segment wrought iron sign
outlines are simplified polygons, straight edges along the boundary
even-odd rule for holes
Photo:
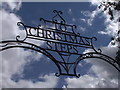
[[[40,18],[40,21],[43,22],[43,25],[39,25],[36,27],[28,26],[21,22],[18,22],[17,25],[23,28],[26,34],[24,40],[23,38],[22,40],[20,35],[16,36],[16,40],[10,40],[2,41],[0,42],[1,46],[0,52],[1,51],[11,48],[18,48],[16,47],[23,48],[31,49],[35,51],[36,51],[45,55],[53,61],[56,65],[59,71],[59,72],[55,74],[57,76],[64,75],[80,77],[80,73],[79,75],[76,70],[78,63],[82,60],[89,58],[97,58],[103,60],[107,62],[113,66],[120,72],[120,69],[119,64],[117,61],[110,57],[102,53],[101,49],[95,49],[94,44],[93,46],[93,41],[95,41],[98,39],[95,37],[85,37],[80,35],[80,33],[76,33],[75,30],[78,27],[75,25],[71,25],[66,23],[66,22],[61,15],[62,15],[62,12],[60,11],[54,10],[53,13],[55,14],[51,21],[43,18]],[[29,40],[31,40],[44,41],[44,45],[38,45],[34,43],[29,42]],[[81,51],[87,49],[85,48],[91,49],[91,52],[83,54],[83,51]]]

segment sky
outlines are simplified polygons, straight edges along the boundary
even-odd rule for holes
[[[18,48],[16,49],[9,49],[0,53],[1,55],[2,70],[0,72],[0,77],[2,78],[0,82],[2,82],[1,88],[118,88],[118,71],[112,66],[106,62],[99,59],[86,59],[80,62],[79,63],[77,67],[77,72],[81,74],[80,78],[65,76],[56,77],[54,74],[59,71],[58,70],[55,64],[49,58],[42,54],[32,51]],[[63,13],[62,17],[65,19],[68,24],[73,24],[77,26],[77,29],[75,29],[75,32],[80,33],[80,35],[90,37],[97,37],[97,41],[93,42],[96,48],[101,48],[102,52],[103,53],[112,57],[115,58],[116,53],[118,49],[116,45],[111,45],[111,37],[115,36],[117,27],[117,25],[116,21],[111,21],[109,20],[109,16],[105,13],[101,12],[97,7],[98,3],[100,2],[95,2],[95,0],[91,0],[88,2],[24,2],[18,1],[20,2],[15,2],[12,0],[13,2],[1,2],[0,5],[0,10],[1,16],[0,21],[2,36],[2,40],[15,40],[15,36],[19,35],[23,37],[25,36],[24,30],[19,30],[21,29],[17,26],[17,22],[22,22],[27,25],[33,26],[35,27],[39,25],[40,23],[39,19],[42,18],[49,20],[51,20],[54,15],[52,11],[55,10],[62,11]],[[29,41],[36,44],[40,46],[44,45],[44,42],[31,40],[33,41]],[[87,49],[84,49],[82,53],[88,52],[91,50]],[[74,59],[77,56],[73,56]]]

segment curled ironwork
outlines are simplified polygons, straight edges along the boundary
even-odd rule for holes
[[[63,75],[80,77],[80,73],[79,75],[76,70],[78,63],[82,60],[90,58],[97,58],[103,60],[107,62],[117,69],[120,73],[120,66],[119,68],[120,63],[109,56],[102,54],[102,50],[100,49],[96,49],[93,43],[98,40],[97,39],[96,37],[88,37],[82,36],[78,33],[74,32],[77,27],[78,26],[74,25],[67,24],[65,20],[62,16],[63,13],[60,11],[55,10],[52,12],[56,15],[53,17],[51,21],[43,18],[40,18],[40,21],[43,22],[43,25],[38,25],[37,27],[25,25],[24,23],[20,22],[17,23],[18,26],[23,28],[26,33],[26,35],[22,40],[21,37],[22,36],[18,35],[16,36],[16,40],[11,40],[1,41],[0,44],[0,51],[3,51],[7,49],[14,48],[25,48],[30,49],[36,51],[45,55],[53,61],[57,67],[59,71],[54,75],[58,76]],[[34,43],[30,43],[28,39],[40,41],[45,41],[44,45],[42,46],[40,46]],[[91,52],[83,54],[84,53],[80,50],[83,49],[85,50],[86,48],[91,49]],[[76,59],[72,61],[70,57],[74,55],[78,56],[77,57]],[[60,57],[59,61],[58,59],[55,55],[56,52]],[[52,27],[50,26],[48,25],[52,25]]]

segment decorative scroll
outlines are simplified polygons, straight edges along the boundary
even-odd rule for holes
[[[51,30],[45,28],[45,29],[39,26],[41,25],[38,25],[38,27],[33,27],[25,25],[21,22],[18,22],[18,25],[24,27],[24,29],[26,32],[26,37],[22,40],[20,38],[20,36],[16,36],[16,40],[19,41],[24,41],[27,39],[31,39],[40,40],[46,41],[47,48],[45,49],[56,51],[68,53],[73,54],[78,54],[78,55],[80,54],[78,50],[78,49],[82,47],[86,48],[90,48],[94,50],[96,53],[100,53],[101,51],[95,49],[93,44],[94,43],[92,42],[97,40],[96,37],[87,37],[81,36],[72,32],[67,31],[63,32],[65,31],[60,32],[62,31],[51,29],[53,30],[49,29]]]
[[[42,25],[38,25],[37,27],[25,25],[24,23],[20,22],[17,23],[17,25],[23,28],[26,33],[26,34],[25,38],[21,39],[21,36],[17,35],[15,40],[1,41],[0,44],[0,51],[2,51],[11,48],[25,48],[30,49],[36,51],[45,55],[53,61],[56,65],[59,71],[59,72],[54,75],[58,76],[63,75],[74,76],[79,77],[80,75],[81,74],[77,74],[76,70],[78,63],[82,60],[89,58],[98,58],[103,60],[107,62],[113,66],[119,71],[120,71],[119,63],[112,58],[106,55],[102,54],[102,50],[100,49],[96,49],[94,46],[93,42],[97,40],[97,38],[95,37],[86,37],[82,36],[78,33],[74,32],[77,27],[76,25],[71,25],[67,24],[65,20],[62,16],[63,13],[60,11],[54,10],[53,12],[55,15],[52,19],[51,21],[43,18],[40,18],[40,21],[44,24]],[[45,42],[43,46],[39,46],[34,43],[30,43],[29,40],[43,41]],[[87,48],[92,50],[92,52],[83,54],[82,48],[84,50]],[[78,58],[74,58],[74,60],[71,60],[71,58],[74,54]],[[54,55],[56,54],[60,56],[60,57],[59,61],[58,58]]]

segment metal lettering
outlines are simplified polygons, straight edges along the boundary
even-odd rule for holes
[[[80,61],[84,59],[91,58],[97,58],[102,59],[105,61],[106,61],[112,65],[120,72],[119,62],[118,62],[112,58],[106,55],[101,53],[102,52],[101,49],[95,49],[93,44],[93,40],[95,41],[98,39],[95,37],[86,37],[82,36],[78,33],[77,33],[73,30],[76,29],[76,25],[71,25],[67,24],[65,20],[61,17],[62,13],[63,12],[55,10],[52,12],[56,14],[55,15],[52,19],[52,21],[46,20],[42,18],[39,20],[44,22],[44,26],[40,25],[37,26],[39,27],[34,27],[25,25],[21,22],[18,22],[17,24],[18,26],[22,26],[26,33],[26,35],[23,40],[19,35],[16,36],[16,40],[12,40],[2,41],[0,43],[1,44],[0,47],[1,47],[0,51],[7,50],[5,49],[20,47],[34,50],[45,55],[49,58],[55,63],[58,68],[59,73],[54,74],[57,76],[63,75],[74,76],[78,77],[81,75],[76,73],[76,68],[79,62]],[[36,40],[40,40],[44,41],[44,45],[40,46],[31,42],[27,41],[27,38]],[[92,52],[84,53],[81,52],[86,49],[83,48],[87,48],[92,49]],[[71,58],[72,55],[77,55],[78,57],[74,59],[75,58]],[[57,59],[56,54],[60,55],[59,56]],[[52,27],[50,26],[52,23]]]

